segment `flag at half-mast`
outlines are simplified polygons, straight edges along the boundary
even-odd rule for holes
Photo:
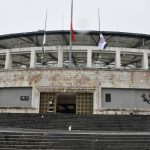
[[[48,11],[46,9],[46,13],[45,24],[44,32],[43,41],[43,47],[46,43],[46,32],[47,20],[47,13]]]
[[[101,32],[98,45],[98,48],[103,49],[107,48],[106,47],[107,42],[106,41],[103,35],[102,34]]]
[[[45,45],[46,41],[46,33],[44,33],[43,41],[43,45]]]
[[[75,34],[73,28],[73,0],[71,2],[71,21],[70,25],[71,37],[71,41],[74,41],[75,39]]]

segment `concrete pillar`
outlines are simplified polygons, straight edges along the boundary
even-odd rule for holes
[[[102,101],[101,90],[101,86],[100,85],[102,84],[98,84],[97,88],[93,93],[93,114],[98,114],[101,112],[99,111],[102,107]]]
[[[34,108],[35,108],[35,112],[33,113],[39,113],[40,109],[40,105],[39,107],[40,101],[40,92],[37,88],[33,86],[32,89],[32,96],[31,107]]]
[[[148,53],[144,52],[143,54],[142,61],[142,68],[146,70],[150,69],[149,68],[148,63]]]
[[[6,53],[5,65],[5,69],[11,69],[12,67],[12,59],[10,51],[8,50]]]
[[[92,49],[88,49],[87,52],[87,68],[92,68]]]
[[[97,90],[95,90],[93,94],[93,114],[97,114],[98,112],[99,107],[98,106],[98,101],[97,103],[98,99],[97,94]]]
[[[120,53],[120,51],[118,50],[116,50],[115,62],[115,66],[116,68],[120,68],[121,66]]]
[[[35,68],[36,67],[37,59],[36,50],[31,50],[30,64],[30,68]]]
[[[58,67],[63,67],[63,50],[60,46],[58,49]]]

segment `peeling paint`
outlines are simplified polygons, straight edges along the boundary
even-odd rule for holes
[[[33,76],[29,78],[29,85],[32,85],[37,83],[40,82],[41,78],[42,80],[42,74],[36,74],[38,75],[33,75]]]

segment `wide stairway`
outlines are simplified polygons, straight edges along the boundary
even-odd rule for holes
[[[63,149],[64,150],[150,150],[150,116],[132,115],[128,116],[116,115],[84,115],[62,114],[47,114],[43,115],[37,114],[0,114],[0,150],[13,150],[30,149],[34,150],[39,149],[59,150]]]
[[[61,133],[41,132],[18,132],[12,131],[14,132],[1,132],[0,137],[0,149],[3,150],[10,150],[19,149],[17,150],[26,149],[41,149],[58,150],[62,150],[60,149],[67,150],[118,150],[149,150],[150,146],[150,135],[130,135],[124,134],[126,135],[120,134],[114,134],[94,133],[96,134],[88,133],[78,133],[80,132],[73,133],[75,132],[69,133]]]
[[[48,129],[67,130],[70,125],[72,126],[72,130],[88,130],[97,131],[95,130],[102,131],[150,131],[150,116],[134,115],[129,115],[131,116],[125,115],[84,115],[64,114],[53,114],[49,113],[44,115],[36,114],[0,114],[0,127],[12,127],[19,128]]]

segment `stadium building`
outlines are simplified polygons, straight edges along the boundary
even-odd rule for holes
[[[116,32],[102,32],[107,42],[107,47],[104,49],[98,49],[99,37],[99,32],[93,31],[85,33],[76,31],[75,34],[75,40],[72,47],[72,63],[70,68],[69,63],[69,53],[70,49],[69,42],[70,31],[46,31],[46,44],[44,48],[44,66],[41,62],[43,37],[43,31],[36,31],[38,32],[21,33],[17,34],[1,35],[0,38],[0,112],[21,113],[47,113],[45,112],[62,113],[89,114],[150,114],[150,35]]]

